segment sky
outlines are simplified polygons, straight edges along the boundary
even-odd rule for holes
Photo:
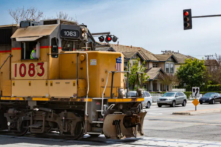
[[[86,24],[92,33],[103,32],[110,32],[118,37],[119,44],[133,46],[142,47],[155,54],[161,54],[161,51],[167,50],[178,51],[183,54],[190,55],[200,59],[206,55],[212,55],[216,54],[221,55],[221,17],[205,18],[195,18],[192,20],[193,24],[193,29],[184,31],[183,28],[183,9],[192,9],[192,15],[195,16],[204,15],[221,14],[221,0],[92,0],[16,0],[0,0],[0,25],[10,24],[14,23],[13,18],[8,13],[9,9],[14,10],[17,8],[27,8],[34,7],[43,12],[44,14],[44,18],[53,17],[60,11],[65,12],[78,21],[78,23],[82,23]]]

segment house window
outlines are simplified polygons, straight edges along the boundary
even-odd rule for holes
[[[24,42],[20,44],[22,45],[21,49],[21,59],[31,59],[31,54],[33,49],[34,51],[34,47],[36,49],[35,52],[34,56],[33,54],[33,59],[37,59],[38,57],[37,53],[39,49],[40,45],[38,48],[37,42]]]
[[[169,73],[169,63],[166,63],[165,66],[166,73]]]
[[[171,63],[170,66],[170,73],[174,73],[174,64]]]
[[[158,67],[158,64],[157,63],[153,63],[153,67]]]
[[[138,61],[137,60],[132,60],[132,66],[136,65],[137,64],[138,64],[138,67],[139,65],[140,64],[136,62]]]

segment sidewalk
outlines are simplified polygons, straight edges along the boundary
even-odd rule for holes
[[[221,112],[221,108],[218,108],[214,109],[210,109],[196,110],[198,111],[192,110],[186,111],[174,112],[171,114],[176,115],[196,115],[201,114],[214,113]]]

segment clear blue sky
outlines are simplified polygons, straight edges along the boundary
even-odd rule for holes
[[[193,19],[193,30],[183,31],[183,22],[182,11],[186,8],[192,8],[192,13],[194,16],[198,15],[217,14],[221,14],[221,0],[120,0],[75,0],[0,0],[0,8],[1,12],[0,19],[0,25],[15,23],[8,13],[8,9],[15,9],[21,7],[29,8],[30,7],[35,7],[44,12],[45,18],[50,17],[55,17],[57,12],[62,11],[67,13],[81,23],[87,24],[91,32],[98,32],[109,31],[117,36],[118,36],[120,44],[142,47],[156,54],[160,54],[162,50],[169,50],[178,51],[184,54],[191,55],[195,57],[200,58],[207,54],[221,54],[221,18],[213,18]]]

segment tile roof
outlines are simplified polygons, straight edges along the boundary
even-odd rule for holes
[[[167,54],[169,55],[165,54],[155,54],[155,57],[160,61],[167,61],[172,55]]]
[[[179,53],[167,52],[169,53],[165,53],[162,55],[172,55],[176,58],[178,63],[183,64],[181,63],[185,63],[185,59],[188,59],[186,58],[190,59],[190,58],[194,59],[194,57],[187,55],[186,55]]]
[[[205,66],[219,66],[219,62],[218,64],[217,60],[213,59],[211,60],[205,60]]]
[[[153,67],[155,68],[151,68],[148,72],[147,70],[147,74],[149,77],[148,81],[149,80],[154,80],[158,75],[160,71],[164,72],[161,70],[161,67]]]
[[[137,54],[136,50],[135,52],[122,52],[125,58],[130,58],[128,59],[132,58],[135,54]]]
[[[137,52],[142,56],[144,60],[148,60],[157,61],[159,60],[154,56],[154,54],[148,51],[143,48],[139,47],[129,46],[114,44],[110,44],[110,45],[115,51],[120,52]]]

